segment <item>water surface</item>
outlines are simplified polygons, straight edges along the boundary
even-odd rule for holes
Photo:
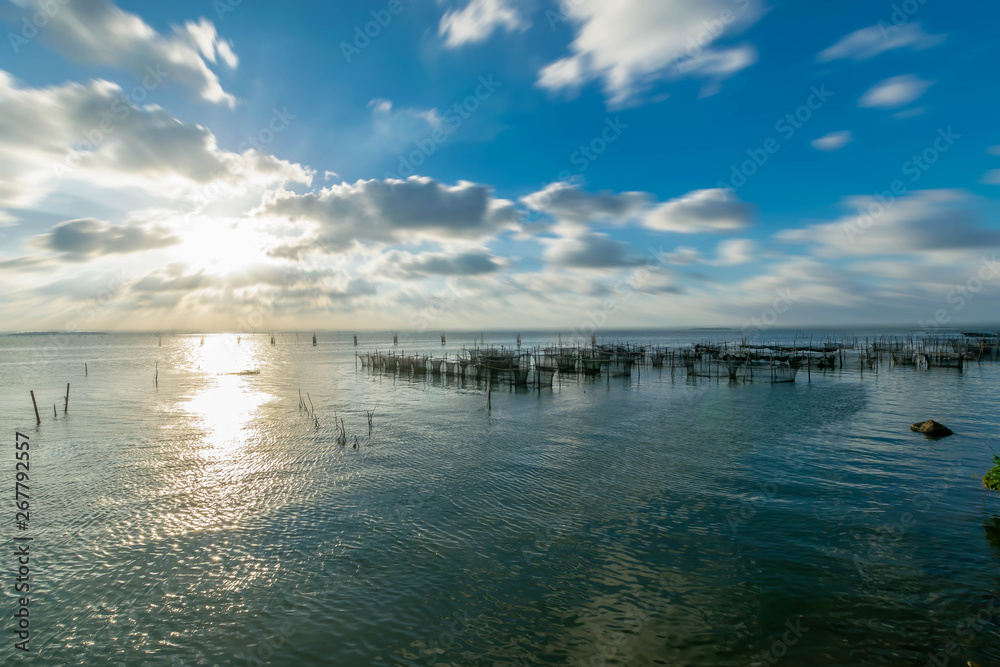
[[[996,447],[999,364],[971,365],[967,370],[887,368],[876,374],[833,370],[790,384],[720,382],[647,367],[627,378],[562,377],[541,392],[494,389],[489,412],[482,385],[430,378],[416,380],[357,369],[350,333],[321,333],[314,348],[309,334],[279,334],[273,348],[267,336],[207,335],[140,335],[0,337],[0,427],[12,446],[15,428],[30,436],[33,541],[32,646],[38,664],[240,664],[447,665],[754,664],[871,665],[1000,663],[1000,501],[980,483]],[[405,336],[401,349],[455,355],[478,334],[451,334],[444,348],[437,335]],[[929,418],[948,424],[957,435],[935,441],[909,431],[908,424]],[[644,333],[619,336],[668,344],[728,334]],[[362,334],[360,349],[391,348],[391,333]],[[555,334],[524,334],[524,346],[555,341]],[[319,425],[299,408],[299,390],[314,407]],[[38,396],[43,423],[36,428],[29,390]],[[337,445],[335,424],[342,418],[350,445]],[[512,344],[514,335],[484,333],[486,342]],[[11,635],[6,633],[0,660],[14,658]],[[69,412],[63,415],[65,383],[71,383]],[[376,409],[370,435],[365,410]],[[253,368],[259,375],[224,375]]]

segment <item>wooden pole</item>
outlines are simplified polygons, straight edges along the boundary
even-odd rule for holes
[[[36,417],[36,421],[39,426],[41,422],[37,406],[37,404],[33,390],[30,391],[30,392]]]
[[[85,376],[88,376],[89,374],[89,370],[86,362],[85,365]]]
[[[64,414],[68,413],[68,405],[70,390],[70,383],[67,383],[67,387],[65,401],[64,410]]]
[[[55,402],[53,405],[54,418],[57,418],[57,410]]]

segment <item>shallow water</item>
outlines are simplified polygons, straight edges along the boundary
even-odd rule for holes
[[[0,337],[0,428],[10,442],[5,469],[12,478],[14,431],[31,437],[32,649],[39,664],[420,664],[533,664],[872,665],[1000,663],[1000,495],[984,491],[981,481],[996,448],[999,364],[972,365],[966,370],[883,369],[880,373],[818,372],[793,384],[730,384],[646,367],[629,379],[564,377],[550,390],[520,392],[494,388],[490,412],[482,385],[427,379],[412,380],[356,369],[350,333],[321,333],[315,348],[310,335],[246,336],[164,336],[139,335]],[[406,337],[406,350],[455,354],[474,334],[451,334],[444,349],[435,335]],[[936,441],[911,432],[908,424],[929,418],[948,424],[957,435]],[[621,334],[621,338],[669,342],[726,337],[725,333]],[[391,333],[369,333],[357,349],[391,348]],[[336,445],[335,416],[344,420],[352,448]],[[299,389],[315,406],[319,427],[299,409]],[[6,632],[0,660],[15,657],[12,635]],[[38,396],[43,423],[36,428],[29,390]],[[530,334],[523,343],[554,342],[554,334]],[[512,334],[486,334],[486,342],[513,343]],[[62,413],[66,381],[72,383],[68,415]],[[218,375],[259,368],[259,376]],[[370,436],[364,409],[376,409]],[[4,582],[10,608],[17,598]]]

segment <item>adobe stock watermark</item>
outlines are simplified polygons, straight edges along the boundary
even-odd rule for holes
[[[582,144],[569,155],[569,162],[578,168],[575,172],[565,169],[559,172],[555,180],[543,183],[536,199],[535,208],[542,210],[548,207],[551,203],[553,195],[549,189],[552,185],[572,182],[574,177],[582,174],[601,156],[607,151],[611,144],[615,143],[630,126],[622,121],[617,114],[614,118],[606,117],[602,127],[591,140]]]
[[[774,130],[780,135],[780,139],[772,136],[765,140],[759,147],[746,149],[749,158],[738,164],[730,164],[730,173],[728,181],[718,181],[716,187],[737,190],[766,165],[774,154],[778,153],[782,146],[781,141],[789,141],[803,128],[834,94],[826,88],[826,84],[812,85],[805,102],[781,117],[774,123]]]
[[[882,216],[893,206],[897,199],[909,190],[903,179],[895,179],[885,191],[877,191],[873,193],[874,200],[864,207],[859,207],[855,219],[844,224],[844,231],[850,244],[854,244],[857,238],[862,235]],[[901,173],[910,176],[909,182],[916,183],[963,135],[956,134],[950,125],[947,129],[938,127],[935,139],[920,153],[912,155],[901,167]]]
[[[416,330],[421,333],[426,332],[439,317],[450,309],[461,295],[453,278],[449,277],[445,281],[445,288],[435,295],[427,307],[411,315],[411,323]]]
[[[902,513],[897,521],[885,523],[876,530],[878,534],[862,553],[855,554],[853,560],[855,567],[862,578],[869,579],[871,575],[868,569],[890,556],[899,546],[906,533],[915,526],[919,515],[927,512],[950,490],[953,483],[965,476],[966,471],[960,458],[949,462],[944,481],[938,481],[909,499],[915,512],[909,511]]]
[[[35,5],[39,9],[29,17],[23,15],[20,30],[16,33],[12,31],[8,32],[8,40],[14,54],[18,54],[21,47],[27,44],[38,35],[41,30],[49,23],[70,0],[41,0]]]
[[[586,313],[587,317],[585,321],[572,330],[572,336],[581,341],[586,341],[608,322],[609,316],[617,312],[620,306],[620,302],[626,302],[631,299],[635,291],[647,283],[651,278],[653,273],[664,266],[666,253],[661,245],[659,249],[649,248],[647,257],[644,263],[624,277],[617,280],[613,287],[614,296],[602,302],[599,308]]]
[[[684,52],[674,57],[674,64],[678,71],[682,73],[694,66],[697,60],[704,52],[705,48],[721,36],[729,26],[735,23],[739,17],[738,12],[745,12],[750,5],[750,0],[731,0],[737,11],[724,7],[715,19],[702,21],[701,29],[695,34],[688,37],[688,45]]]
[[[480,108],[481,104],[489,99],[503,83],[494,79],[493,74],[478,77],[478,84],[470,95],[448,109],[441,118],[443,123],[431,131],[429,135],[414,141],[416,148],[407,153],[399,155],[398,173],[386,172],[386,178],[405,179],[416,173],[416,169],[423,165],[430,156],[452,135]],[[447,122],[447,129],[443,124]]]
[[[58,335],[49,335],[44,337],[44,343],[32,349],[28,362],[19,368],[29,368],[35,364],[52,362],[63,352],[67,350],[75,336],[86,330],[97,320],[101,313],[110,308],[111,304],[127,292],[132,282],[131,278],[123,271],[119,269],[111,272],[104,287],[92,297],[78,305]],[[19,373],[17,377],[19,379],[24,376]]]
[[[891,6],[892,11],[888,20],[880,19],[877,24],[883,39],[887,41],[890,37],[891,33],[898,30],[912,18],[928,0],[903,0],[905,1]]]
[[[785,631],[770,647],[754,657],[750,664],[754,667],[761,667],[778,663],[788,652],[789,648],[795,646],[810,629],[802,625],[802,617],[794,621],[786,620]]]
[[[978,633],[984,630],[993,629],[1000,619],[1000,600],[994,592],[984,608],[980,609],[977,613],[968,615],[956,625],[955,632],[958,636],[970,642],[975,639]],[[965,665],[975,665],[973,661],[951,663],[951,659],[958,655],[962,651],[962,646],[955,642],[950,642],[940,650],[929,652],[927,658],[926,667],[946,667],[950,664]]]
[[[756,483],[760,493],[755,492],[743,497],[739,508],[733,510],[728,513],[726,521],[734,537],[743,526],[755,516],[765,506],[776,497],[779,489],[778,485],[787,482],[787,474],[780,470],[773,474],[771,481]]]
[[[586,144],[581,144],[578,149],[570,154],[570,163],[578,167],[577,174],[582,173],[607,150],[610,145],[615,143],[629,125],[622,123],[618,115],[614,119],[606,118],[603,129]]]
[[[236,7],[242,4],[243,0],[213,0],[213,7],[215,10],[220,23],[225,20],[225,14],[234,11]]]
[[[961,312],[968,303],[975,299],[977,294],[982,290],[987,283],[995,279],[1000,273],[1000,267],[994,254],[991,258],[983,257],[977,270],[962,284],[956,285],[949,290],[946,296],[946,303],[953,304],[952,313],[944,308],[938,309],[932,318],[925,321],[917,320],[918,327],[925,332],[933,331],[942,327],[952,321],[952,314]]]
[[[795,302],[791,289],[786,287],[776,289],[776,296],[771,305],[762,310],[760,316],[750,318],[741,329],[741,333],[746,337],[749,331],[751,337],[769,330],[779,321],[781,315],[788,311]]]
[[[248,135],[237,147],[237,151],[242,152],[251,148],[259,152],[264,152],[266,147],[270,145],[278,135],[287,129],[296,116],[288,112],[287,106],[283,106],[281,110],[273,107],[271,118],[255,132]],[[230,160],[225,169],[213,174],[209,183],[199,189],[194,198],[202,204],[207,204],[221,195],[223,186],[235,183],[236,179],[243,171],[239,160]]]
[[[549,25],[551,30],[555,30],[559,24],[570,22],[569,10],[582,2],[584,0],[561,0],[558,4],[559,8],[558,11],[551,9],[546,10],[545,17]]]
[[[392,23],[394,17],[401,13],[405,7],[402,0],[389,0],[385,8],[371,11],[372,20],[360,25],[355,25],[353,33],[353,40],[349,43],[345,41],[340,42],[339,47],[345,60],[348,64],[365,49]]]
[[[151,91],[155,90],[170,75],[159,66],[146,66],[146,72],[141,81],[141,85],[137,85],[130,91],[121,95],[112,102],[109,114],[102,116],[96,127],[84,132],[84,141],[79,142],[67,155],[64,162],[55,162],[52,167],[57,178],[61,179],[77,167],[84,153],[96,151],[103,143],[108,136],[114,133],[120,123],[126,120],[132,112],[138,111],[137,104],[143,102]]]

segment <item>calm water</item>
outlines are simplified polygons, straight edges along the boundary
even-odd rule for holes
[[[481,387],[447,380],[410,380],[356,370],[351,335],[329,333],[314,348],[308,334],[246,337],[237,347],[234,335],[190,336],[154,336],[0,337],[0,429],[9,442],[1,469],[12,478],[14,430],[30,435],[33,659],[38,664],[589,665],[807,665],[1000,664],[1000,494],[989,495],[980,482],[997,446],[1000,363],[953,370],[884,369],[881,373],[829,372],[789,385],[719,383],[646,368],[629,379],[564,378],[549,391],[494,391],[490,413]],[[405,342],[406,349],[456,353],[474,334],[451,334],[444,349],[435,335]],[[909,424],[929,417],[951,426],[957,435],[936,441],[908,431]],[[391,333],[362,335],[360,350],[391,347]],[[664,342],[712,337],[700,333],[622,336]],[[314,404],[320,427],[298,409],[300,388]],[[353,449],[336,445],[335,416],[343,419]],[[9,610],[15,603],[9,557],[2,565]],[[7,620],[0,661],[17,659]],[[12,498],[3,497],[5,534],[14,537]],[[29,394],[38,396],[43,423],[36,428]],[[524,345],[555,339],[555,335],[524,335]],[[486,342],[511,343],[512,335],[486,334]],[[68,416],[62,414],[66,382],[72,383]],[[259,368],[258,376],[218,375]],[[370,436],[364,410],[376,409]],[[0,487],[12,497],[13,479]]]

